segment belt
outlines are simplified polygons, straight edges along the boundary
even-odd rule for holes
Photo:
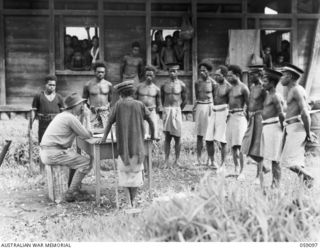
[[[233,113],[242,112],[245,110],[243,109],[238,108],[240,109],[235,109],[229,110],[229,113]]]
[[[197,101],[197,104],[212,104],[212,102],[207,102]]]
[[[38,113],[37,115],[39,120],[44,121],[50,121],[58,114],[44,114]]]
[[[95,107],[91,106],[90,108],[91,112],[96,114],[97,112],[102,111],[108,111],[109,109],[109,107],[103,107],[105,106],[101,107]]]
[[[223,107],[220,109],[213,109],[214,112],[219,112],[224,111],[228,109],[228,107]]]
[[[47,149],[54,149],[65,150],[66,148],[61,147],[63,146],[55,145],[40,145],[40,147],[42,150]]]
[[[262,123],[264,127],[266,125],[275,124],[279,122],[280,121],[274,121],[272,122],[266,123]]]
[[[286,125],[287,124],[291,124],[295,123],[300,122],[300,119],[299,118],[295,118],[293,119],[285,120]]]

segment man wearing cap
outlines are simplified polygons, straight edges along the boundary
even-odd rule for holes
[[[262,126],[263,124],[261,139],[260,151],[264,160],[268,160],[272,162],[272,183],[271,187],[279,187],[279,184],[281,176],[281,171],[279,163],[281,153],[282,137],[282,130],[284,118],[283,105],[280,94],[276,92],[276,87],[282,75],[281,73],[271,69],[265,69],[263,79],[263,87],[267,92],[265,100],[263,106],[262,119],[263,117]],[[261,174],[261,179],[263,179],[263,174]]]
[[[54,117],[63,110],[64,106],[62,96],[56,92],[56,87],[57,77],[54,75],[47,75],[45,79],[45,89],[39,93],[35,96],[32,103],[32,108],[35,110],[36,118],[37,116],[39,121],[38,136],[39,145],[43,135],[46,129]]]
[[[158,116],[160,109],[161,105],[160,88],[155,85],[154,81],[156,70],[153,66],[146,66],[145,69],[145,76],[146,80],[138,85],[136,91],[136,96],[137,100],[141,101],[147,107],[151,114],[150,116],[153,121],[155,128],[155,137],[159,139],[158,128]],[[146,121],[145,124],[145,132],[146,136],[150,137],[151,135],[149,128],[149,126]]]
[[[280,163],[280,167],[286,167],[295,172],[298,176],[302,178],[304,182],[308,187],[312,186],[313,177],[304,169],[304,161],[305,145],[306,141],[315,142],[317,137],[310,130],[310,116],[308,112],[308,105],[306,99],[306,93],[303,87],[298,84],[298,81],[303,72],[300,68],[291,64],[286,64],[283,68],[283,75],[280,80],[281,84],[288,87],[288,93],[286,101],[287,103],[287,110],[284,122],[284,145],[281,156]]]
[[[173,137],[175,141],[175,165],[179,166],[178,160],[179,161],[181,146],[180,140],[181,134],[182,119],[182,115],[181,110],[185,107],[186,103],[186,86],[182,81],[178,79],[178,73],[179,65],[175,64],[168,64],[169,72],[169,80],[164,83],[161,88],[161,98],[163,107],[163,123],[164,121],[163,129],[165,136],[165,142],[164,146],[165,152],[165,165],[169,168],[169,164],[170,144]]]
[[[52,165],[56,165],[60,167],[64,166],[76,170],[71,183],[65,195],[65,201],[70,202],[77,200],[82,200],[83,196],[79,191],[82,179],[88,174],[91,169],[90,160],[87,158],[69,149],[70,149],[76,136],[82,137],[86,139],[91,138],[91,133],[80,123],[79,118],[82,115],[86,117],[90,115],[90,110],[83,104],[86,100],[81,98],[79,94],[74,93],[65,98],[65,111],[57,115],[49,125],[43,136],[40,146],[40,158],[45,164]]]
[[[142,76],[143,72],[143,60],[140,56],[140,46],[139,42],[133,42],[131,46],[132,50],[130,54],[124,56],[120,67],[120,76],[122,81],[129,80],[133,80],[134,82],[135,87],[139,84],[141,76]]]
[[[219,168],[218,166],[218,172],[225,168],[225,159],[227,154],[226,129],[227,125],[226,125],[228,113],[228,108],[229,92],[231,89],[231,85],[225,78],[227,75],[228,70],[226,66],[220,65],[217,69],[214,74],[214,78],[217,83],[214,88],[214,92],[213,101],[214,102],[212,114],[210,118],[206,135],[206,140],[208,156],[211,161],[211,165],[214,165],[214,167],[217,167],[214,159],[214,141],[218,142],[220,146],[221,150],[221,163]]]
[[[110,108],[110,104],[112,96],[112,84],[108,81],[104,79],[106,72],[106,67],[105,63],[101,62],[96,62],[93,67],[95,74],[95,78],[91,80],[84,86],[83,91],[83,95],[82,93],[83,98],[88,99],[89,104],[91,112],[92,112],[90,120],[91,126],[92,129],[99,128],[104,128],[106,124]]]
[[[119,155],[117,163],[119,179],[119,186],[125,187],[128,198],[130,208],[135,206],[134,199],[136,195],[138,187],[142,186],[143,182],[142,171],[145,154],[144,139],[144,119],[148,122],[151,132],[151,139],[154,139],[154,125],[150,115],[150,113],[146,106],[140,101],[135,100],[133,97],[135,89],[134,88],[134,81],[130,80],[121,83],[115,86],[115,87],[121,98],[117,101],[112,109],[103,137],[100,142],[105,142],[113,123],[116,123],[116,129],[117,147]]]
[[[262,172],[262,156],[261,152],[260,147],[262,128],[262,114],[263,104],[265,99],[266,93],[262,85],[263,65],[255,65],[253,66],[249,66],[249,82],[251,83],[250,87],[249,104],[247,110],[247,114],[249,119],[249,123],[243,139],[241,149],[244,155],[250,156],[257,164],[257,173],[256,177],[255,184],[259,184],[260,175]],[[239,180],[244,179],[244,174],[241,174],[238,178]]]
[[[232,153],[236,172],[237,174],[240,166],[240,174],[239,176],[241,180],[241,176],[243,169],[243,154],[241,150],[241,146],[243,138],[247,128],[246,110],[244,109],[245,105],[249,107],[249,90],[247,86],[243,83],[242,83],[240,79],[242,75],[242,71],[240,67],[236,65],[228,65],[227,81],[231,83],[231,89],[228,96],[229,102],[229,115],[227,121],[227,130],[226,134],[227,142],[228,146],[232,149]]]
[[[203,147],[203,137],[206,135],[209,119],[212,114],[213,100],[213,90],[216,83],[209,75],[213,67],[212,63],[204,61],[199,64],[199,74],[200,78],[195,82],[195,92],[196,100],[194,108],[195,114],[195,124],[197,135],[197,165],[201,167],[201,155]]]

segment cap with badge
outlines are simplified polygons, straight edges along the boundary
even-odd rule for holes
[[[303,70],[298,67],[294,65],[289,63],[285,63],[283,67],[281,69],[282,72],[284,72],[288,71],[293,73],[300,77],[304,72]]]
[[[166,65],[169,71],[170,69],[174,70],[179,70],[180,68],[179,64],[175,63],[167,63]]]
[[[120,92],[127,89],[133,89],[134,87],[134,81],[132,80],[128,80],[126,81],[125,81],[114,86],[114,89],[118,92]]]
[[[270,79],[275,81],[277,84],[280,79],[282,75],[282,73],[272,69],[266,68],[265,68],[263,73],[265,74],[263,75]]]

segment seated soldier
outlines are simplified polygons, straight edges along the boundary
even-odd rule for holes
[[[40,158],[44,164],[53,165],[57,165],[71,168],[76,170],[69,188],[65,195],[65,200],[68,202],[72,202],[76,200],[80,201],[89,197],[80,192],[81,181],[89,172],[91,170],[90,159],[79,154],[69,149],[70,149],[76,136],[79,136],[87,139],[91,137],[92,134],[80,123],[78,116],[86,116],[90,115],[90,110],[83,104],[86,100],[81,98],[77,93],[73,93],[65,99],[65,110],[56,116],[49,125],[43,136],[40,146]]]

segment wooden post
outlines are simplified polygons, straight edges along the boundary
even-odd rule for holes
[[[150,0],[146,0],[145,6],[146,14],[145,20],[146,22],[146,30],[145,28],[146,36],[146,63],[147,65],[151,65],[151,39],[150,35],[151,27],[151,2]]]
[[[99,56],[100,60],[104,61],[105,60],[104,55],[104,50],[105,46],[104,45],[105,38],[104,29],[105,31],[104,24],[104,15],[103,0],[98,0],[98,17],[99,35]]]
[[[248,5],[247,0],[242,0],[242,29],[246,29],[248,28],[247,21],[247,9]]]
[[[96,203],[99,207],[100,204],[101,188],[101,182],[100,161],[100,149],[99,144],[94,144],[93,147],[93,159],[92,161],[95,174],[96,180]]]
[[[291,1],[292,7],[291,5],[292,17],[292,25],[291,23],[292,29],[292,33],[291,50],[292,58],[291,60],[292,64],[299,66],[298,63],[298,51],[299,47],[298,38],[298,30],[297,11],[297,0],[293,0]]]
[[[191,1],[192,9],[192,25],[194,29],[194,36],[192,42],[192,105],[195,101],[195,83],[198,77],[198,56],[197,50],[198,46],[197,37],[197,0],[193,0]]]
[[[152,165],[152,140],[149,140],[147,143],[148,149],[147,147],[148,159],[148,181],[149,195],[150,201],[152,198],[152,180],[153,176]]]
[[[62,15],[60,15],[59,18],[59,42],[60,60],[60,67],[59,69],[63,70],[65,69],[64,60],[64,40],[65,34],[64,19]]]
[[[28,131],[29,147],[29,165],[30,169],[32,167],[33,159],[32,153],[33,151],[33,147],[32,132],[33,118],[35,114],[35,113],[34,109],[31,109],[29,114]],[[40,166],[41,164],[41,159],[40,161]],[[41,165],[40,167],[40,172],[41,170]]]
[[[55,30],[54,6],[54,0],[49,0],[49,9],[50,13],[49,18],[49,68],[50,74],[55,74],[55,35]]]
[[[4,24],[3,5],[3,0],[0,0],[0,104],[2,105],[6,105],[6,93],[5,74],[5,43]]]

